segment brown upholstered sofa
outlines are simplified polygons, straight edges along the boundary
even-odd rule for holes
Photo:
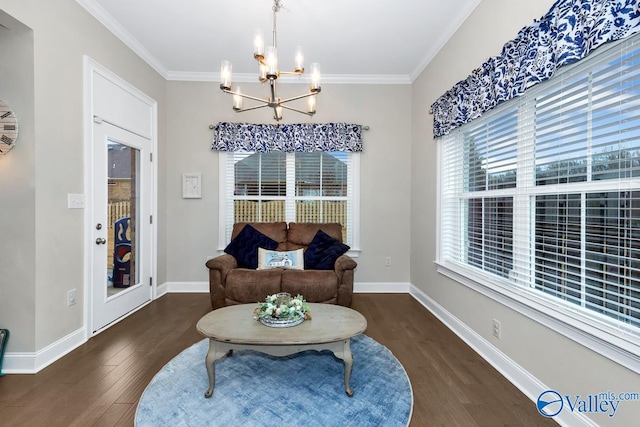
[[[274,268],[268,269],[254,269],[241,267],[234,256],[226,253],[207,261],[206,265],[209,269],[210,293],[212,309],[230,305],[263,301],[266,296],[280,292],[287,292],[293,295],[301,294],[308,302],[337,304],[350,307],[353,293],[354,271],[357,264],[352,258],[345,254],[341,255],[336,259],[333,269],[327,270]],[[253,228],[277,242],[276,251],[289,251],[301,248],[305,251],[320,229],[337,241],[342,242],[342,228],[340,224],[298,223],[274,222],[272,223],[249,223]],[[232,241],[243,229],[248,223],[236,223],[232,232]]]

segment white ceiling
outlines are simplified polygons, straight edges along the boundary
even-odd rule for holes
[[[282,70],[292,70],[296,45],[303,48],[306,66],[312,62],[320,62],[323,82],[346,83],[411,83],[482,0],[283,0],[283,7],[277,14],[277,38],[279,65]],[[218,81],[221,60],[226,59],[233,63],[233,81],[256,81],[257,67],[252,55],[254,31],[260,27],[268,46],[272,36],[272,0],[76,0],[168,80],[189,80]]]

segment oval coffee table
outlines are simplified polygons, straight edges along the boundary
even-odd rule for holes
[[[268,327],[253,319],[253,311],[257,304],[248,304],[229,306],[214,310],[200,319],[196,326],[199,332],[211,340],[205,361],[209,382],[209,387],[204,397],[212,397],[215,382],[215,362],[233,350],[252,350],[279,357],[285,356],[308,350],[330,350],[335,356],[344,361],[344,383],[346,394],[351,397],[354,393],[349,384],[353,360],[350,348],[350,338],[365,331],[367,324],[366,319],[358,312],[349,308],[337,305],[309,303],[311,318],[296,326],[285,328]]]

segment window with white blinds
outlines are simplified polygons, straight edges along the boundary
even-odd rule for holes
[[[343,227],[343,240],[353,248],[357,248],[357,236],[354,225],[354,218],[358,210],[357,196],[358,192],[357,170],[359,159],[359,153],[337,152],[303,152],[287,153],[278,151],[264,153],[252,152],[221,152],[221,182],[223,182],[224,198],[222,202],[225,242],[229,242],[234,222],[271,222],[275,221],[300,222],[340,223]]]
[[[530,89],[527,93],[504,104],[439,139],[441,162],[439,263],[487,286],[499,285],[501,290],[514,289],[513,296],[528,304],[522,293],[539,296],[557,311],[577,313],[576,318],[608,325],[620,337],[640,337],[640,37],[635,36],[610,46],[602,47],[581,62],[558,72],[554,78]]]

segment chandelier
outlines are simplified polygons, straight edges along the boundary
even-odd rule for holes
[[[304,72],[304,58],[299,47],[296,53],[294,71],[282,71],[278,69],[276,25],[276,15],[282,6],[282,0],[274,0],[273,11],[273,38],[271,46],[265,46],[262,34],[258,31],[254,39],[254,51],[253,55],[259,66],[258,80],[263,83],[269,82],[270,94],[269,98],[261,98],[241,93],[240,88],[232,89],[232,65],[230,61],[224,60],[221,65],[221,77],[220,88],[223,92],[233,95],[233,111],[242,112],[268,107],[274,110],[274,119],[279,122],[282,118],[282,110],[286,109],[310,116],[316,114],[316,95],[321,91],[320,80],[320,68],[318,63],[310,64],[311,85],[308,92],[304,94],[285,99],[279,98],[277,92],[277,80],[280,76],[287,75],[301,76]],[[289,106],[284,104],[298,99],[308,98],[306,111]],[[243,107],[243,98],[259,102],[259,106]]]

